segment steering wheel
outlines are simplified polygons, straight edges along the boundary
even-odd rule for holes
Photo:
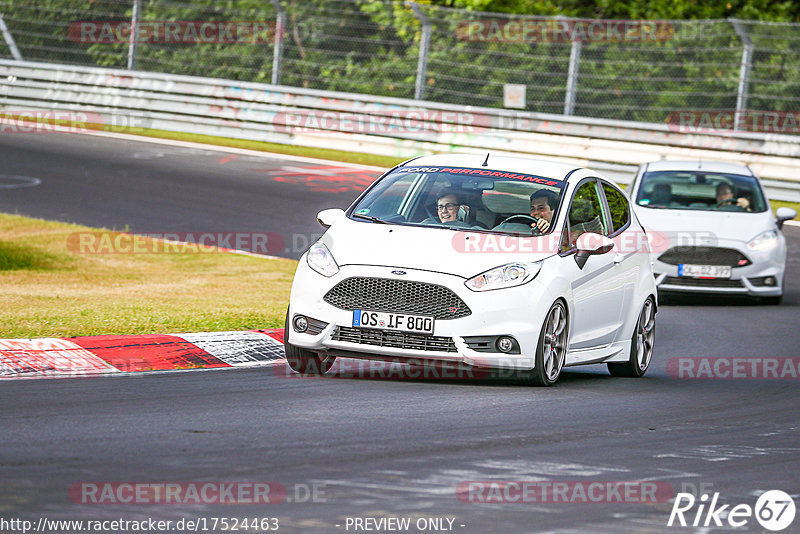
[[[517,214],[509,217],[500,222],[497,226],[499,226],[515,219],[523,219],[527,222],[534,224],[540,219],[527,215],[521,214]],[[534,226],[531,226],[532,232],[542,233],[541,232],[538,227]]]
[[[729,198],[717,203],[714,207],[717,208],[721,207],[727,204],[736,204],[739,200],[735,198]]]

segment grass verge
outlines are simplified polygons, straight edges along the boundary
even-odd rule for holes
[[[282,327],[296,261],[290,260],[260,258],[221,252],[177,252],[82,254],[70,251],[70,236],[79,232],[98,232],[88,227],[5,214],[0,215],[0,338],[59,337],[111,334],[134,334],[260,329]]]

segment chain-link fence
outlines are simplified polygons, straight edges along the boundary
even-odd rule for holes
[[[186,0],[0,0],[0,57],[204,76],[460,104],[614,119],[661,122],[684,110],[758,110],[794,113],[800,108],[800,24],[723,20],[681,21],[600,21],[516,16],[465,11],[411,3],[347,0]]]

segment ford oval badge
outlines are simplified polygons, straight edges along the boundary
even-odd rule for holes
[[[390,273],[397,275],[403,275],[407,274],[406,271],[398,270],[394,270]]]

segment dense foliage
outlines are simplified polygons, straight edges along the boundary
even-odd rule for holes
[[[504,34],[464,33],[470,23],[505,25],[523,20],[553,24],[530,16],[556,16],[660,21],[657,40],[588,40],[581,45],[574,111],[576,115],[660,122],[679,109],[733,109],[736,104],[744,39],[727,18],[792,22],[800,20],[800,4],[792,1],[749,0],[722,2],[707,0],[649,1],[509,0],[433,0],[419,3],[432,28],[424,86],[426,100],[502,108],[504,84],[525,84],[528,111],[563,113],[570,54],[574,43],[560,39],[514,40]],[[282,2],[286,15],[280,83],[293,86],[413,98],[422,30],[421,21],[405,3],[350,0],[299,0]],[[82,42],[74,37],[76,22],[130,21],[133,0],[0,0],[0,10],[25,59],[126,68],[129,48],[128,42]],[[274,36],[254,42],[139,42],[136,55],[138,69],[251,81],[268,82],[272,79]],[[800,102],[800,25],[746,22],[742,27],[754,44],[748,109],[796,111]],[[142,0],[142,21],[269,21],[274,29],[277,11],[271,2],[263,0]],[[8,46],[0,42],[0,57],[10,57]]]

